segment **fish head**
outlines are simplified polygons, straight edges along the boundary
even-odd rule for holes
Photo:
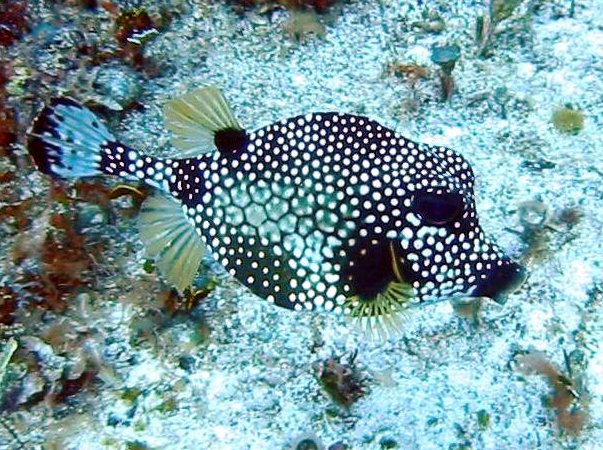
[[[398,231],[401,266],[406,280],[411,282],[421,301],[455,297],[487,297],[504,304],[508,295],[516,290],[526,278],[526,270],[504,253],[482,230],[476,210],[474,192],[474,177],[471,167],[462,156],[447,148],[425,146],[420,159],[424,159],[423,166],[429,166],[429,171],[418,172],[416,182],[407,183],[407,193],[403,201],[405,214],[402,229]]]

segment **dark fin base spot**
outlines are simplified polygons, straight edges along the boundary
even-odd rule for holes
[[[220,153],[228,155],[229,154],[235,154],[243,150],[247,146],[249,138],[245,130],[230,128],[217,131],[214,135],[214,142]]]

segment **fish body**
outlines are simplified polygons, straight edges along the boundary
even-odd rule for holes
[[[70,178],[103,173],[138,180],[157,188],[172,200],[169,220],[160,200],[143,212],[141,231],[144,240],[145,227],[153,229],[146,240],[158,247],[177,247],[173,253],[190,253],[189,257],[163,257],[167,273],[176,263],[187,268],[198,259],[186,243],[195,240],[210,248],[213,256],[254,293],[282,307],[298,310],[318,308],[360,316],[379,316],[406,309],[410,305],[458,296],[490,297],[500,301],[524,280],[524,269],[507,257],[480,229],[473,191],[474,175],[467,161],[452,149],[413,142],[367,117],[333,112],[313,113],[285,119],[249,133],[238,126],[219,94],[198,91],[166,107],[167,125],[178,136],[180,147],[191,149],[208,137],[213,139],[216,150],[178,159],[160,159],[146,155],[115,140],[93,114],[73,100],[63,98],[52,101],[34,121],[30,134],[29,149],[40,170],[51,175]],[[180,227],[184,243],[178,247],[174,231]],[[205,116],[211,116],[218,125],[209,126]],[[171,234],[170,239],[156,240],[160,234]],[[218,114],[205,105],[217,103]],[[158,248],[155,253],[170,251]]]

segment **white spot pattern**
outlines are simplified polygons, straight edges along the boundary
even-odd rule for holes
[[[415,288],[418,301],[462,293],[475,294],[480,279],[485,279],[493,267],[511,263],[498,248],[484,237],[479,226],[474,204],[472,170],[463,157],[447,148],[415,143],[399,136],[369,118],[321,112],[284,120],[249,134],[247,147],[235,155],[205,154],[195,159],[163,160],[144,158],[136,151],[119,147],[106,147],[104,172],[143,179],[150,184],[166,189],[185,205],[188,218],[228,270],[255,293],[281,306],[298,310],[318,307],[343,313],[345,298],[378,281],[381,275],[391,269],[384,259],[383,246],[392,241],[405,275]],[[440,196],[448,193],[459,193],[462,209],[453,222],[442,225],[429,223],[416,208],[417,200],[426,195]]]

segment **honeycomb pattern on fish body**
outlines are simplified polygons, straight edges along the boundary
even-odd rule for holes
[[[322,306],[328,310],[341,308],[346,298],[356,293],[362,274],[354,272],[354,265],[375,247],[386,241],[397,241],[405,255],[404,266],[419,295],[418,299],[445,295],[462,290],[501,261],[502,255],[480,232],[474,208],[472,173],[467,161],[449,149],[419,144],[395,135],[392,131],[365,117],[327,113],[300,116],[268,126],[250,134],[246,150],[233,157],[216,152],[191,159],[160,162],[135,158],[130,164],[139,178],[154,177],[155,182],[166,182],[172,194],[181,200],[184,210],[204,240],[227,269],[259,295],[282,306],[298,309]],[[422,190],[457,191],[464,195],[465,213],[451,228],[425,225],[411,207],[413,194]]]

